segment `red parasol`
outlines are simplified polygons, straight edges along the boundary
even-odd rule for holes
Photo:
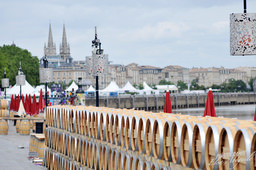
[[[166,94],[165,103],[164,109],[164,113],[172,113],[172,106],[169,92],[167,90]]]
[[[31,99],[31,95],[29,93],[28,104],[28,114],[31,115],[32,106]]]
[[[17,99],[16,108],[16,112],[18,112],[20,103],[20,96],[18,95]]]
[[[254,121],[256,121],[256,107],[255,110]]]
[[[213,94],[211,88],[208,93],[207,99],[205,107],[204,114],[203,116],[205,117],[206,116],[216,117],[216,115],[214,103]]]
[[[43,97],[42,88],[40,91],[39,104],[39,112],[43,112]]]
[[[13,105],[14,101],[13,96],[12,94],[10,106],[9,110],[13,110]]]

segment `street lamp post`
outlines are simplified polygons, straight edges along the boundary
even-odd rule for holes
[[[21,65],[21,61],[20,63],[20,66],[18,70],[18,75],[16,77],[16,85],[19,86],[20,86],[20,101],[22,98],[22,86],[25,85],[25,76],[22,71]]]
[[[52,68],[48,68],[48,61],[46,56],[44,56],[43,61],[43,69],[41,66],[39,74],[40,76],[40,83],[45,83],[45,98],[46,104],[45,102],[46,109],[48,105],[47,102],[47,83],[52,81],[53,77],[53,72]]]
[[[4,88],[4,92],[5,98],[6,100],[6,88],[9,87],[9,80],[10,79],[6,78],[6,67],[4,73],[4,78],[2,80],[2,87]]]
[[[47,81],[45,81],[45,95],[46,107],[46,109],[48,105],[47,100]],[[44,68],[48,68],[48,61],[46,55],[43,60]]]
[[[105,55],[103,53],[104,50],[101,48],[101,44],[100,39],[97,38],[97,29],[95,26],[95,38],[92,42],[92,49],[93,47],[92,54],[92,66],[93,66],[92,70],[94,77],[95,75],[96,81],[96,107],[99,107],[99,76],[101,73],[102,75],[105,70],[106,72],[105,64],[104,66],[105,60]]]

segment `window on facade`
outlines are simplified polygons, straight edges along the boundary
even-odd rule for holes
[[[64,79],[63,78],[63,83],[66,84],[66,80]]]
[[[60,73],[58,73],[58,76],[60,76]]]
[[[65,73],[63,73],[63,76],[65,76]]]

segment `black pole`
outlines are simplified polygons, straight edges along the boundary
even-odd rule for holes
[[[22,98],[22,86],[20,84],[20,101]]]
[[[6,98],[6,87],[4,87],[4,88],[5,100]],[[6,78],[6,69],[4,73],[4,78]]]
[[[48,105],[47,104],[47,81],[45,84],[45,95],[46,105],[46,109]]]
[[[246,0],[244,0],[244,13],[247,13],[247,9]]]
[[[98,75],[96,75],[96,107],[99,107],[99,88],[98,79]]]

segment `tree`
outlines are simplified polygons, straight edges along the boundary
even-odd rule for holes
[[[170,82],[171,81],[161,80],[159,83],[159,85],[174,85],[174,83]]]
[[[11,79],[10,80],[10,85],[15,85],[16,83],[16,77],[18,73],[18,71],[20,60],[21,62],[22,70],[25,75],[26,75],[26,79],[30,84],[35,86],[39,84],[39,61],[37,57],[36,56],[32,56],[30,52],[28,50],[19,48],[19,47],[7,45],[2,46],[4,47],[0,47],[0,79],[4,78],[3,77],[5,67],[6,68],[7,78]],[[0,84],[1,86],[1,82],[0,80]]]
[[[205,90],[206,89],[203,85],[199,85],[198,83],[198,79],[193,79],[191,83],[190,89],[193,90]]]
[[[255,79],[251,78],[250,79],[248,83],[250,87],[250,91],[253,91],[253,80]]]
[[[177,85],[180,91],[181,90],[182,91],[188,88],[187,84],[184,82],[180,80],[177,82]]]
[[[139,84],[138,88],[141,90],[144,88],[143,85],[144,84]]]

